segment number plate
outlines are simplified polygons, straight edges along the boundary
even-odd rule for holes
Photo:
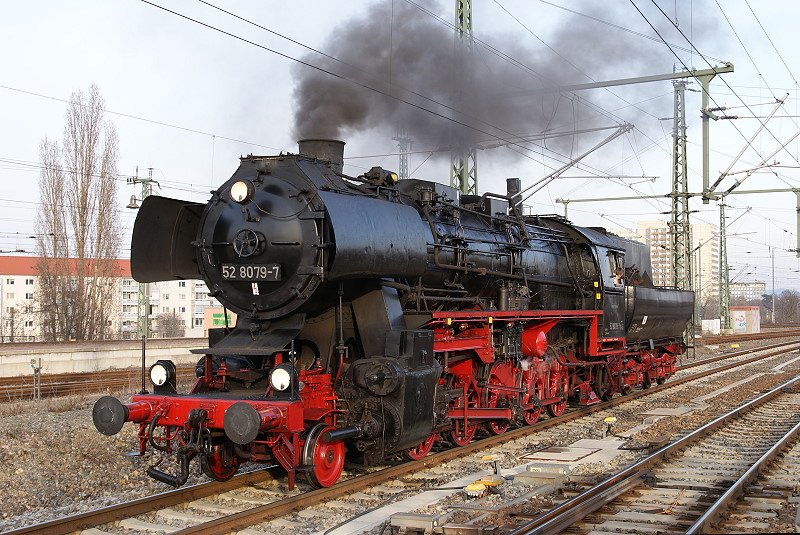
[[[224,280],[261,281],[281,281],[280,266],[277,264],[222,264],[221,271]]]

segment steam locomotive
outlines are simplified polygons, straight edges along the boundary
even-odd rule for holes
[[[203,473],[216,480],[229,480],[243,462],[278,463],[287,473],[290,488],[300,474],[315,486],[332,486],[340,476],[346,459],[371,466],[399,453],[419,460],[437,443],[467,445],[479,431],[500,434],[513,425],[532,425],[545,411],[553,417],[563,413],[569,401],[587,406],[638,386],[660,383],[675,372],[676,358],[686,349],[681,337],[693,308],[692,292],[653,286],[648,248],[597,228],[577,227],[559,216],[526,216],[519,211],[520,179],[508,179],[507,194],[465,195],[447,185],[416,179],[398,180],[397,175],[376,166],[357,178],[342,174],[344,142],[328,140],[301,140],[298,154],[242,157],[238,170],[203,204],[152,196],[143,202],[133,230],[131,269],[137,282],[203,278],[215,298],[237,315],[235,326],[209,330],[209,348],[198,349],[197,380],[189,393],[177,394],[175,364],[161,359],[149,369],[153,392],[136,394],[127,405],[108,395],[93,406],[94,425],[104,435],[114,435],[128,421],[138,424],[139,452],[148,447],[178,456],[175,475],[151,467],[147,474],[174,487],[187,482],[189,461],[197,456]]]

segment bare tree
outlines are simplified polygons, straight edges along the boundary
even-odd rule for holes
[[[707,319],[718,318],[720,317],[718,296],[714,295],[708,295],[704,297],[701,297],[700,312],[702,318]]]
[[[800,321],[800,292],[793,290],[785,290],[775,297],[775,309],[776,323],[796,323]]]
[[[185,329],[183,325],[181,325],[181,321],[174,309],[172,313],[163,313],[157,316],[157,329],[161,337],[166,338],[182,338],[185,334]]]
[[[41,173],[39,183],[43,207],[37,217],[36,228],[40,236],[38,251],[40,258],[37,269],[41,284],[37,297],[37,307],[44,340],[76,339],[85,340],[106,337],[116,287],[113,279],[119,275],[116,261],[121,241],[121,228],[116,208],[118,141],[114,125],[104,119],[104,103],[97,87],[93,84],[87,93],[78,90],[72,94],[66,115],[62,146],[46,138],[40,144]]]

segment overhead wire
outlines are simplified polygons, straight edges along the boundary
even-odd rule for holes
[[[498,0],[495,0],[495,3],[499,6],[510,16],[519,24],[523,26],[530,33],[540,41],[546,46],[549,48],[560,57],[566,61],[574,68],[580,72],[585,76],[594,81],[593,78],[586,73],[581,70],[581,69],[571,62],[566,58],[565,58],[551,47],[545,42],[541,39],[533,32],[528,28],[515,16],[502,6]],[[651,139],[645,132],[641,131],[641,129],[637,128],[643,135],[652,141],[655,144],[653,145],[663,149],[666,153],[667,151],[666,147],[661,147],[661,146],[660,142],[656,142]],[[643,110],[637,106],[633,106],[635,107],[641,111],[643,111],[649,115],[653,116],[655,119],[655,116],[654,116],[645,110]],[[660,42],[664,42],[667,46],[671,46],[662,38]],[[690,70],[688,66],[684,63],[684,67],[686,70]],[[639,193],[635,189],[631,187],[630,189],[638,194]],[[585,185],[581,185],[576,189],[579,189],[583,187],[585,187]],[[604,88],[608,91],[613,95],[614,93],[609,90],[606,88]],[[637,156],[638,159],[638,152],[634,152]],[[686,48],[683,49],[689,51],[692,49],[685,49]],[[705,57],[712,57],[707,55],[706,55]],[[573,11],[567,9],[567,11]],[[630,187],[630,186],[626,184],[626,186]],[[653,39],[654,40],[658,41],[659,40]],[[746,103],[742,102],[744,103],[746,107]],[[655,31],[655,28],[652,29]],[[559,7],[561,6],[557,6],[555,7]],[[592,18],[594,17],[590,17],[588,18]],[[658,34],[657,30],[656,33]],[[660,34],[659,37],[661,37]],[[604,21],[599,21],[602,22]],[[673,53],[674,55],[674,50]],[[738,126],[737,129],[738,131]],[[774,133],[773,136],[774,138]],[[641,161],[640,164],[641,166]]]
[[[748,0],[744,0],[748,8],[752,14],[761,29],[764,33],[771,45],[774,50],[792,78],[795,84],[795,89],[800,85],[797,80],[792,71],[784,59],[782,55],[772,40],[769,34],[764,27],[759,18],[751,6]]]
[[[478,127],[448,116],[382,90],[381,89],[313,64],[307,61],[297,58],[217,27],[147,0],[140,0],[144,3],[161,10],[232,38],[321,72],[363,88],[372,91],[443,119],[505,142],[508,149],[517,152],[522,156],[535,161],[532,157],[525,152],[533,151],[523,143],[516,142],[512,139],[508,139],[494,132],[490,132]],[[477,117],[476,121],[503,134],[514,137],[516,135]],[[461,111],[429,97],[422,97],[444,107],[468,116]],[[567,157],[545,146],[543,147],[531,142],[531,144],[569,161]],[[591,168],[585,164],[581,168],[590,173]],[[558,161],[558,157],[548,156]]]
[[[593,82],[598,81],[556,50],[542,39],[517,17],[512,13],[502,4],[498,0],[494,0],[499,7],[518,24],[530,34],[550,50],[584,76]],[[641,112],[646,114],[659,121],[659,118],[635,104],[628,101],[617,94],[607,87],[603,90],[626,103],[627,106],[633,107]],[[663,150],[668,153],[668,150],[650,137],[647,133],[634,125],[634,128],[639,131],[642,135],[654,144],[650,146],[655,146]],[[640,158],[639,163],[643,173],[645,172]],[[634,148],[634,154],[638,158],[638,153]],[[635,189],[630,188],[633,192],[638,193]],[[622,185],[630,187],[627,183]]]
[[[688,68],[681,58],[674,51],[653,25],[640,9],[636,5],[633,0],[629,0],[630,2],[645,21],[658,36],[685,68]],[[744,101],[733,89],[724,78],[720,78],[754,117],[755,114],[747,105]],[[683,33],[677,26],[676,28],[698,54],[711,67],[713,67],[703,54],[699,52],[695,46]],[[759,151],[750,143],[738,127],[734,124],[734,128],[739,134],[757,154],[761,155]],[[777,140],[777,138],[771,130],[770,130],[759,120],[763,127]],[[652,0],[651,0],[665,17],[672,22],[659,6]],[[712,102],[719,107],[714,98],[708,95]],[[779,145],[783,143],[778,140]],[[703,221],[699,216],[698,220]],[[796,160],[793,155],[789,154]]]
[[[529,33],[557,55],[590,80],[597,81],[579,67],[571,62],[539,37],[515,16],[498,2],[496,2],[501,8]],[[596,111],[607,115],[609,114],[618,121],[625,121],[614,113],[619,110],[610,111],[582,98],[576,93],[571,93],[573,102],[580,102]],[[520,61],[507,55],[477,38],[473,37],[476,42],[487,47],[491,50],[506,58],[514,64],[538,75],[543,76],[532,69]],[[422,6],[412,0],[404,0],[409,4],[417,8],[424,13],[439,21],[450,29],[456,29],[455,26],[436,14]],[[608,88],[603,88],[610,94],[627,104],[620,108],[633,107],[645,114],[649,115],[655,119],[659,119],[647,111],[628,101],[612,91]],[[644,136],[652,141],[652,139],[645,132],[635,125],[633,126]]]
[[[571,66],[585,77],[593,82],[598,82],[593,77],[567,58],[561,54],[541,38],[524,23],[497,0],[494,0],[497,5],[518,24],[530,34],[560,58]],[[626,103],[626,107],[632,107],[658,121],[663,133],[663,125],[661,125],[659,118],[640,106],[625,99],[607,87],[602,88],[609,94]],[[650,141],[655,141],[643,130],[634,124],[634,128],[642,135]],[[667,149],[658,145],[664,152],[670,154]]]
[[[750,60],[759,77],[764,83],[769,90],[776,102],[784,103],[784,100],[779,99],[776,93],[772,88],[759,68],[756,62],[750,53],[749,49],[745,45],[719,1],[720,0],[715,0],[715,2],[726,21],[736,37],[741,46]],[[761,121],[762,117],[755,114],[750,106],[745,103],[744,107],[751,112],[753,118],[757,119],[760,124],[764,125],[767,123]],[[783,117],[790,117],[796,128],[800,129],[800,126],[792,116],[788,115],[784,115]]]
[[[111,114],[142,121],[149,123],[234,142],[257,146],[280,152],[278,148],[200,130],[142,117],[127,113],[110,110],[103,110]],[[196,23],[276,54],[343,79],[347,78],[332,72],[320,68],[298,59],[253,42],[231,33],[225,31],[171,10],[146,0],[142,0],[143,2]],[[402,99],[398,99],[411,106],[434,114],[444,119],[449,120],[467,128],[475,130],[495,138],[514,144],[514,142],[506,140],[497,135],[474,127]],[[42,98],[67,103],[71,102],[68,100],[36,92],[17,88],[6,85],[0,85],[0,88]],[[363,84],[359,84],[368,89],[375,90],[391,98],[397,98]],[[505,132],[503,130],[490,124],[486,123],[489,127]],[[438,104],[448,108],[446,104],[434,100]],[[520,144],[521,148],[527,151],[532,150]],[[519,153],[528,158],[527,154]],[[206,5],[212,5],[205,1]]]
[[[191,128],[146,118],[127,113],[119,112],[112,110],[106,110],[108,113],[138,120],[154,124],[199,134],[230,141],[252,145],[278,151],[279,149],[265,145],[220,135]],[[203,0],[198,0],[209,6],[224,12],[230,15],[246,21],[259,27],[264,30],[275,34],[281,37],[331,59],[338,61],[352,68],[363,70],[346,62],[344,62],[320,50],[309,47],[298,41],[278,33],[270,29],[247,20],[233,13],[223,9]],[[69,102],[68,100],[50,96],[35,92],[29,91],[7,86],[0,85],[2,88],[47,99],[63,102]],[[553,151],[547,147],[540,147],[542,149],[565,158],[565,156]],[[579,168],[586,167],[586,172],[597,172],[584,164],[575,167]],[[152,3],[153,2],[144,2],[171,12],[172,11]],[[192,189],[188,190],[176,187],[172,187],[172,189],[194,192]],[[593,108],[602,113],[607,113],[607,110],[600,108]],[[210,26],[203,23],[189,19],[200,24]],[[516,62],[510,56],[505,56],[511,60]],[[256,43],[250,43],[256,46],[260,46]],[[496,138],[500,136],[489,134]],[[531,150],[526,147],[521,147],[526,150]],[[188,18],[180,14],[174,13],[178,15]],[[280,55],[280,52],[272,51]],[[231,35],[233,37],[239,38],[240,37]],[[517,62],[520,65],[525,66],[521,63]],[[498,53],[497,49],[493,49]],[[551,154],[550,158],[554,158]],[[553,168],[551,165],[547,167]],[[532,72],[536,72],[529,69]]]
[[[610,22],[588,14],[562,6],[546,0],[538,0],[539,2],[553,7],[594,21],[628,33],[654,42],[661,43],[659,39],[623,26]],[[691,49],[678,44],[671,43],[672,46],[682,51],[692,53]],[[709,55],[706,57],[708,57],[716,61],[721,62],[722,60]]]
[[[566,57],[560,53],[540,37],[516,16],[512,13],[502,4],[498,0],[494,0],[495,4],[531,35],[551,51],[581,74],[592,82],[599,82],[597,80]],[[635,108],[641,112],[650,116],[656,119],[659,119],[646,110],[641,108],[625,99],[613,91],[608,87],[602,87],[606,92],[630,106]]]
[[[701,53],[694,44],[683,32],[680,28],[676,26],[655,0],[649,0],[674,27],[689,44],[692,48],[706,63],[711,69],[713,67],[704,54]],[[748,105],[728,83],[723,76],[719,79],[733,92],[735,97],[739,100],[752,115],[756,115]],[[633,0],[629,0],[652,29],[661,37],[660,34],[636,5]],[[780,144],[782,143],[769,128],[764,123],[759,120],[763,128]],[[732,125],[747,143],[747,138],[735,124]],[[670,48],[672,52],[685,68],[686,66],[684,61]],[[712,96],[708,95],[712,102],[717,106],[719,106]],[[800,164],[800,160],[789,153],[792,158]],[[760,152],[750,144],[750,145],[760,156]],[[669,47],[669,44],[662,37],[662,41]]]
[[[131,114],[107,109],[102,110],[110,114],[153,124],[197,134],[203,135],[233,142],[266,148],[271,150],[280,151],[277,148],[257,143],[225,136],[192,128],[147,118]],[[8,85],[0,84],[0,88],[10,91],[55,101],[72,104],[73,101],[36,92],[13,87]]]
[[[205,0],[197,0],[201,3],[246,23],[303,47],[313,52],[351,68],[366,74],[382,84],[384,78],[380,76],[375,76],[364,69],[329,54],[316,48],[311,47],[301,42],[284,35],[247,18],[217,6]],[[437,105],[442,106],[452,111],[464,114],[463,110],[458,110],[440,101],[416,91],[408,87],[396,84],[390,79],[389,90],[392,84],[401,89]],[[482,41],[477,40],[483,45],[500,54],[500,51],[492,47]],[[543,76],[531,69],[530,72],[538,76]],[[504,57],[511,60],[510,56],[504,55]],[[393,95],[387,94],[387,95],[394,99]],[[518,66],[523,64],[517,62]],[[484,123],[490,126],[490,123]]]
[[[506,142],[509,146],[517,146],[526,151],[530,151],[529,147],[505,138],[495,133],[483,129],[438,112],[404,98],[394,95],[381,89],[313,64],[307,61],[294,57],[233,33],[157,4],[148,0],[140,0],[144,3],[161,10],[209,29],[243,42],[328,75],[382,95],[388,98],[396,100],[417,109],[466,128]],[[513,133],[507,131],[479,118],[475,118],[478,122],[502,133],[514,137]],[[470,115],[429,97],[421,96],[423,98],[451,110],[472,118]],[[517,151],[523,156],[532,159],[527,154]]]
[[[113,175],[105,175],[98,173],[86,173],[83,171],[58,165],[57,169],[66,173],[81,174],[95,178],[107,178],[121,183],[123,182],[127,184],[129,179],[139,178],[132,175],[128,175],[120,173],[116,173]],[[173,181],[158,181],[158,187],[164,189],[168,189],[199,194],[203,194],[203,191],[199,191],[191,187],[195,184],[190,183]],[[0,162],[2,162],[33,170],[45,170],[50,168],[38,162],[33,162],[25,160],[13,159],[5,157],[0,157]],[[171,185],[169,184],[179,184],[191,186],[189,188]],[[197,188],[203,188],[208,187],[198,183]]]

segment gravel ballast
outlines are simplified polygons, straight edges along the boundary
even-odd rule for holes
[[[3,506],[0,510],[0,532],[171,490],[167,486],[148,477],[144,471],[161,457],[149,453],[142,457],[127,457],[137,446],[136,426],[127,423],[117,436],[107,437],[96,431],[92,422],[91,408],[100,395],[78,398],[49,399],[38,402],[0,403],[0,494],[3,498]],[[679,432],[691,419],[665,419],[633,438],[644,441],[657,434]],[[572,429],[561,429],[557,441],[545,434],[526,445],[536,449],[580,438],[586,434]],[[641,416],[620,408],[613,412],[620,420],[615,432],[640,423]],[[208,481],[199,471],[198,463],[191,462],[188,485]],[[176,470],[175,463],[167,459],[159,468],[170,473]],[[502,459],[504,467],[512,465],[519,452]],[[760,380],[748,385],[749,395],[762,386]],[[596,433],[601,432],[602,415],[596,415]],[[741,393],[731,393],[729,397],[747,396],[743,388]],[[707,411],[712,412],[717,408],[712,405]],[[654,400],[653,405],[665,404]],[[786,372],[794,372],[792,365]],[[702,414],[707,419],[711,414]]]
[[[137,448],[137,426],[126,424],[118,435],[110,437],[99,434],[92,422],[92,406],[99,396],[73,401],[74,408],[52,401],[14,403],[18,413],[0,417],[0,494],[3,498],[3,506],[0,512],[0,532],[166,491],[168,487],[148,477],[144,471],[157,460],[150,452],[143,457],[124,456]],[[198,474],[197,463],[192,463],[188,484],[206,481],[206,477]],[[164,462],[161,469],[174,472],[175,467]]]

